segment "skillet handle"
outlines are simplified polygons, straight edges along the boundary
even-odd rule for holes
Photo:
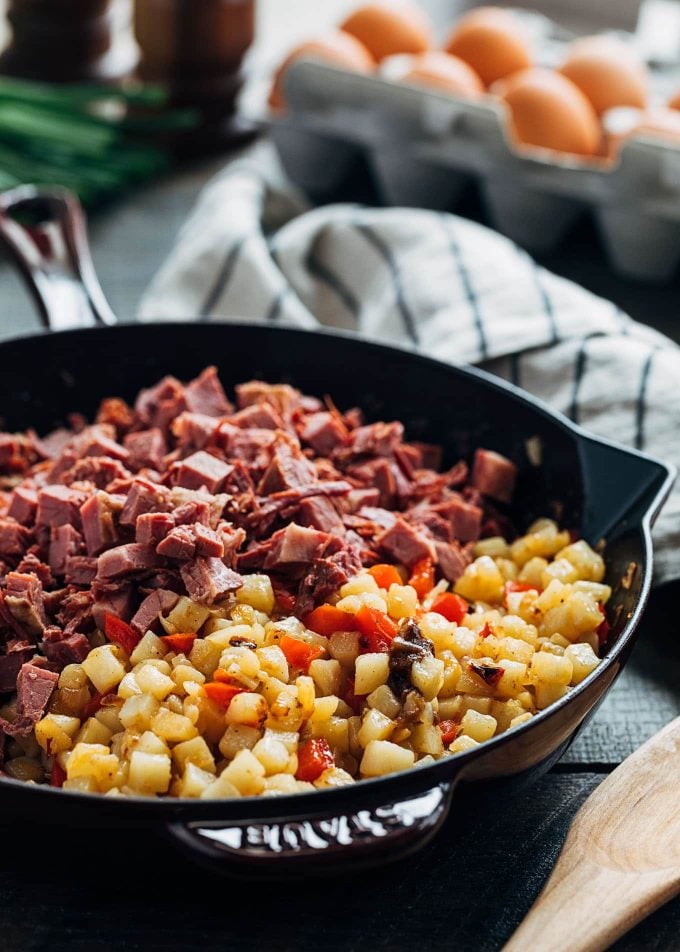
[[[449,812],[455,783],[443,783],[428,791],[398,802],[334,816],[308,816],[264,822],[243,820],[227,824],[219,821],[199,821],[188,824],[177,822],[169,824],[167,829],[172,838],[194,858],[226,874],[251,879],[276,879],[307,876],[316,872],[327,874],[370,866],[402,858],[426,845],[442,826]]]
[[[78,199],[67,190],[26,185],[0,193],[0,240],[17,263],[37,304],[43,324],[53,330],[96,325],[115,325],[117,321],[105,298],[96,276],[88,244],[84,213]]]

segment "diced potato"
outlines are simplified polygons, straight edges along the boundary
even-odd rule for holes
[[[148,753],[155,754],[168,754],[169,750],[167,744],[151,730],[146,730],[138,739],[134,748]]]
[[[242,624],[234,624],[225,620],[219,624],[221,626],[208,635],[206,632],[206,640],[220,647],[222,651],[229,648],[234,648],[238,647],[238,640],[242,639],[246,641],[252,642],[252,629],[250,625]],[[236,644],[232,643],[236,640]]]
[[[592,597],[595,601],[604,605],[608,602],[612,593],[611,586],[595,582],[579,580],[573,583],[573,589],[577,592],[584,592]]]
[[[141,688],[138,683],[134,672],[128,672],[119,683],[117,693],[119,697],[126,699],[143,693]]]
[[[502,697],[513,697],[523,690],[527,677],[527,665],[522,663],[510,660],[504,660],[499,664],[503,669],[503,673],[495,688],[495,693]]]
[[[171,675],[177,689],[187,692],[187,684],[196,684],[200,685],[204,683],[206,679],[204,674],[197,670],[192,665],[183,663],[174,667]]]
[[[470,601],[483,601],[489,603],[500,602],[503,596],[505,580],[493,559],[489,556],[481,556],[468,566],[463,574],[455,584],[454,588],[456,592]]]
[[[517,716],[511,720],[509,725],[509,729],[519,726],[524,723],[525,723],[533,718],[533,714],[529,712],[525,712],[522,714]]]
[[[395,722],[376,709],[369,709],[364,712],[362,720],[362,725],[357,736],[362,747],[365,749],[372,740],[385,740],[389,738],[396,726]]]
[[[571,661],[572,667],[571,685],[578,684],[589,674],[596,668],[599,663],[599,659],[589,644],[581,643],[571,644],[565,650],[565,660]]]
[[[177,764],[179,769],[185,772],[189,764],[193,765],[205,772],[215,774],[215,763],[214,758],[205,740],[198,736],[180,743],[173,747],[172,754],[173,761]]]
[[[181,597],[177,604],[168,615],[160,619],[163,626],[168,633],[179,633],[198,632],[210,615],[210,608],[193,601],[187,597]]]
[[[340,588],[340,594],[341,598],[368,593],[380,593],[381,591],[376,581],[370,573],[362,572],[351,579]]]
[[[147,660],[162,659],[168,651],[165,645],[159,637],[149,630],[145,634],[135,648],[130,656],[130,663],[134,665]]]
[[[225,715],[225,723],[230,724],[235,724],[258,728],[263,726],[268,714],[267,704],[262,695],[252,692],[244,692],[235,696],[231,701]]]
[[[425,724],[418,724],[412,729],[409,742],[414,751],[420,754],[430,755],[434,757],[440,757],[443,753],[443,745],[441,732],[437,726]]]
[[[48,754],[55,754],[61,751],[69,750],[72,746],[74,738],[80,727],[80,722],[78,718],[55,714],[48,714],[35,725],[35,737],[41,748]]]
[[[531,663],[531,678],[536,683],[543,682],[547,684],[571,684],[571,679],[574,669],[572,662],[565,656],[559,657],[558,655],[550,654],[546,651],[537,651]]]
[[[237,724],[230,724],[219,741],[219,749],[221,754],[228,759],[233,759],[240,750],[247,749],[252,749],[263,735],[261,730],[257,728],[245,725]],[[295,733],[295,741],[294,748],[297,748],[297,733]]]
[[[269,615],[273,612],[275,604],[275,596],[269,576],[255,574],[243,576],[243,586],[236,593],[237,602],[251,606],[255,609]]]
[[[88,677],[81,664],[69,664],[64,667],[59,676],[58,685],[59,688],[67,688],[76,690],[87,686],[88,682]]]
[[[359,632],[351,631],[353,632],[335,632],[330,637],[328,647],[328,651],[332,658],[339,662],[340,664],[348,667],[353,665],[360,652],[359,641]]]
[[[604,577],[605,571],[604,559],[592,549],[585,540],[580,540],[561,549],[558,554],[558,559],[565,559],[572,563],[576,569],[581,580],[601,583]]]
[[[190,740],[197,736],[197,730],[191,720],[183,715],[161,708],[152,721],[151,728],[155,734],[168,743],[176,743]]]
[[[215,780],[214,774],[202,769],[194,763],[190,761],[186,765],[180,782],[174,790],[176,796],[190,798],[200,798],[204,792]]]
[[[478,697],[470,695],[466,695],[461,698],[461,713],[472,710],[485,715],[491,712],[494,701],[489,697]],[[440,714],[440,718],[444,719],[444,715]]]
[[[461,719],[461,729],[463,734],[479,742],[482,742],[494,736],[497,726],[497,721],[493,716],[479,713],[470,708]]]
[[[107,726],[95,717],[90,717],[86,721],[76,735],[75,740],[78,743],[97,744],[108,745],[113,733]]]
[[[597,629],[602,621],[602,614],[597,604],[591,596],[583,592],[573,592],[565,599],[563,603],[551,609],[544,614],[542,629],[544,634],[549,636],[558,633],[572,642],[577,641],[580,636]]]
[[[300,792],[300,785],[293,775],[289,774],[278,774],[274,776],[265,778],[265,784],[264,793],[267,795],[282,795]]]
[[[208,786],[203,791],[199,796],[203,799],[226,799],[242,796],[239,790],[230,779],[225,775],[227,771],[223,771],[222,775],[216,779]]]
[[[172,678],[167,674],[160,670],[152,662],[147,662],[135,668],[135,678],[140,688],[146,695],[150,695],[160,701],[165,699],[175,688],[175,684]]]
[[[418,659],[412,664],[411,673],[411,682],[420,692],[426,700],[430,701],[436,697],[444,682],[445,665],[443,661],[431,655],[426,655],[422,658]]]
[[[441,720],[455,719],[462,715],[464,708],[464,702],[462,696],[457,696],[445,699],[440,699],[438,705],[438,715]]]
[[[262,737],[255,745],[252,750],[253,755],[257,758],[264,768],[267,775],[271,776],[278,773],[285,773],[289,762],[289,755],[288,751],[284,745],[270,734]]]
[[[543,573],[547,568],[549,564],[546,558],[538,556],[534,556],[525,563],[519,572],[517,581],[534,586],[539,590],[544,587],[543,582]]]
[[[288,662],[284,653],[278,645],[273,645],[266,647],[258,648],[256,653],[261,669],[268,674],[284,682],[288,681],[289,673],[289,669]]]
[[[315,738],[321,738],[325,739],[333,750],[345,753],[349,752],[349,720],[341,717],[331,717],[326,721],[319,723],[314,723],[310,724],[312,735]]]
[[[396,620],[414,616],[419,606],[417,592],[411,585],[398,585],[392,582],[387,597],[387,610],[389,615]]]
[[[297,677],[295,683],[297,690],[298,700],[302,708],[303,715],[306,719],[311,716],[314,710],[316,696],[315,695],[315,686],[314,681],[310,676],[302,675]]]
[[[547,565],[541,575],[541,583],[543,588],[547,587],[553,579],[557,579],[565,584],[575,582],[578,578],[578,571],[574,565],[566,558],[558,558]]]
[[[256,652],[244,646],[230,646],[222,652],[220,660],[220,668],[227,671],[230,674],[240,679],[257,679],[260,672],[260,660]]]
[[[415,756],[413,751],[399,746],[386,740],[371,740],[364,751],[360,766],[360,773],[366,777],[375,777],[407,769],[415,764]]]
[[[535,685],[535,704],[537,709],[541,710],[558,700],[566,694],[568,690],[568,686],[553,683],[541,682]]]
[[[507,730],[512,720],[516,717],[524,714],[525,711],[521,703],[516,699],[510,699],[506,701],[493,700],[490,713],[496,720],[497,724],[496,733],[501,733]]]
[[[504,538],[500,536],[495,536],[479,540],[475,543],[474,550],[474,554],[475,558],[485,555],[493,558],[500,557],[507,558],[510,551],[508,544]]]
[[[96,786],[99,791],[104,792],[113,786],[120,764],[118,759],[106,745],[78,743],[68,755],[66,763],[67,779],[72,780],[80,778],[89,778]]]
[[[232,762],[228,765],[219,777],[234,785],[242,796],[252,796],[262,792],[264,784],[265,769],[258,759],[251,751],[245,749],[238,752]]]
[[[92,649],[82,663],[82,667],[97,691],[101,694],[106,694],[118,685],[126,673],[126,669],[119,657],[120,649],[111,644],[106,644],[99,647]]]
[[[368,592],[360,594],[348,596],[339,600],[336,607],[342,611],[355,614],[363,605],[374,608],[386,614],[387,608],[386,597],[382,594],[375,592]]]
[[[459,735],[451,744],[448,749],[450,753],[455,754],[464,752],[472,749],[479,745],[479,742],[466,735]]]
[[[285,746],[289,754],[293,754],[297,751],[299,740],[299,734],[295,731],[284,731],[267,728],[264,733],[264,737],[269,737],[278,741]]]
[[[473,653],[477,638],[475,633],[465,626],[455,628],[452,638],[451,650],[459,661]]]
[[[322,722],[327,720],[336,713],[339,703],[339,697],[332,695],[325,697],[315,698],[314,703],[314,708],[311,717],[312,722]]]
[[[358,656],[355,663],[355,677],[354,694],[359,695],[366,695],[387,682],[389,675],[389,655],[383,651],[376,653],[367,653]]]
[[[128,777],[128,784],[134,789],[142,793],[149,794],[165,793],[169,789],[171,774],[171,762],[169,754],[159,753],[150,753],[140,750],[136,750],[131,754]]]
[[[212,642],[207,639],[197,638],[192,647],[189,657],[192,666],[202,673],[207,678],[211,678],[219,664],[222,648],[218,645]]]
[[[309,665],[309,673],[316,685],[321,696],[334,695],[339,695],[341,692],[343,677],[342,668],[338,660],[330,659],[316,659]]]
[[[325,770],[314,783],[314,786],[321,789],[331,787],[344,786],[354,783],[353,776],[341,768],[333,767]]]
[[[369,706],[376,709],[389,718],[395,719],[401,710],[401,704],[391,689],[386,683],[378,687],[367,696],[366,700]]]
[[[120,707],[111,707],[107,706],[99,709],[94,716],[99,721],[103,724],[110,730],[112,734],[116,733],[122,730],[123,726],[120,720],[119,715]]]
[[[516,581],[518,576],[519,571],[517,565],[509,559],[503,558],[496,558],[495,561],[497,566],[503,577],[507,581]]]
[[[153,719],[159,710],[159,701],[151,695],[145,694],[129,697],[125,702],[119,712],[119,718],[124,727],[132,730],[143,731],[149,729]]]
[[[436,655],[445,650],[453,650],[454,640],[454,635],[456,631],[456,627],[455,623],[449,621],[440,614],[433,612],[424,613],[418,623],[422,636],[433,642]]]

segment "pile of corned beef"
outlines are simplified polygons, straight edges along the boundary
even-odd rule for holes
[[[19,691],[18,717],[6,732],[17,733],[31,726],[53,686],[56,671],[87,656],[91,636],[109,612],[129,622],[138,633],[147,630],[185,594],[208,606],[241,586],[240,573],[270,573],[281,604],[303,616],[365,565],[386,560],[411,568],[420,560],[431,557],[443,577],[455,581],[471,559],[471,544],[481,536],[507,531],[493,503],[510,501],[515,481],[515,465],[491,451],[477,450],[470,479],[464,461],[441,474],[439,448],[405,441],[401,422],[365,424],[357,408],[344,413],[290,387],[253,381],[236,386],[237,408],[228,400],[212,366],[186,386],[170,376],[139,394],[133,408],[118,398],[104,399],[94,425],[74,415],[71,429],[60,429],[41,439],[34,433],[0,435],[0,631],[0,692]]]

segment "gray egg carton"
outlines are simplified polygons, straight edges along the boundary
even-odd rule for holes
[[[284,85],[288,108],[284,116],[269,118],[270,131],[288,176],[301,188],[318,198],[329,197],[347,180],[360,161],[369,164],[384,204],[454,211],[466,186],[476,181],[492,226],[532,252],[543,252],[556,247],[580,215],[592,214],[614,270],[623,275],[660,283],[671,278],[680,260],[680,149],[671,142],[638,136],[624,143],[615,166],[597,162],[579,162],[541,149],[520,155],[507,140],[502,108],[491,100],[467,101],[425,89],[410,87],[382,77],[362,75],[315,62],[301,61],[289,68]]]

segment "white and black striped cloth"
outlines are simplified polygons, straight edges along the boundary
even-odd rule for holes
[[[518,384],[594,432],[680,464],[680,348],[660,334],[631,320],[618,307],[543,269],[513,243],[481,225],[447,214],[411,209],[377,209],[345,204],[309,209],[290,192],[273,187],[253,164],[240,163],[230,166],[204,189],[174,248],[141,301],[140,319],[183,320],[196,313],[203,321],[256,318],[313,327],[319,324],[353,330],[382,341],[408,342],[432,356],[458,364],[474,363]],[[664,509],[655,529],[658,581],[680,576],[680,490],[676,490]]]

